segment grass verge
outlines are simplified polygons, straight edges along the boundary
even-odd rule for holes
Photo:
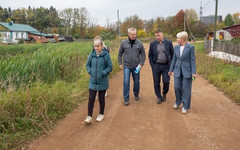
[[[205,52],[204,51],[204,43],[202,42],[200,43],[194,43],[196,51],[196,53],[197,73],[201,74],[204,78],[206,78],[209,82],[213,84],[226,94],[226,95],[232,99],[236,102],[240,104],[240,75],[239,77],[240,71],[240,64],[238,63],[234,63],[228,62],[224,60],[210,57],[206,56]]]

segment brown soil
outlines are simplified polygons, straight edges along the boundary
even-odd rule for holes
[[[134,100],[131,84],[130,105],[124,107],[122,94],[123,74],[122,70],[110,79],[110,88],[106,97],[105,118],[102,122],[95,122],[99,109],[98,100],[95,104],[93,118],[93,122],[89,125],[82,124],[87,114],[87,101],[81,105],[64,119],[57,124],[53,131],[46,135],[32,142],[27,149],[38,150],[194,150],[240,150],[240,107],[200,76],[193,82],[192,97],[192,103],[191,108],[187,114],[182,114],[181,109],[174,110],[172,107],[175,100],[173,82],[173,78],[171,77],[170,91],[167,95],[167,101],[161,104],[156,104],[156,97],[154,93],[151,69],[147,58],[145,65],[141,71],[141,78],[140,101]],[[148,55],[148,45],[145,45],[146,51]]]

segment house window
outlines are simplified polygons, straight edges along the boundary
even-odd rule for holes
[[[16,32],[16,38],[18,38],[18,32]]]
[[[24,33],[25,32],[21,32],[21,37],[23,40]]]

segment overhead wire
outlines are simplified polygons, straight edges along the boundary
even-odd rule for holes
[[[210,0],[204,5],[206,6],[202,7],[202,10],[206,8],[206,7],[209,3],[211,0]]]

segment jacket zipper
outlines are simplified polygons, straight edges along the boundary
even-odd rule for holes
[[[133,67],[132,57],[133,53],[132,55],[132,49],[133,45],[132,47],[130,42],[131,50],[131,67]],[[133,44],[134,44],[134,43],[133,42]]]
[[[97,72],[98,64],[98,58],[100,57],[97,57],[96,62],[96,75],[95,79],[96,81],[96,85],[95,89],[97,90],[97,74],[98,70]]]

